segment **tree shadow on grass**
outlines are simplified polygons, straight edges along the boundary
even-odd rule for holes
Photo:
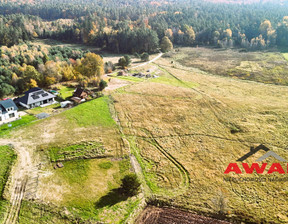
[[[128,196],[122,193],[120,188],[115,188],[117,189],[112,189],[108,194],[102,197],[95,203],[95,207],[99,209],[104,207],[109,206],[109,207],[114,205],[122,201],[124,201],[128,199]]]

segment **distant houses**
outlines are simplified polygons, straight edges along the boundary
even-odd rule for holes
[[[0,125],[4,123],[11,122],[18,119],[19,117],[18,113],[18,109],[13,100],[9,99],[8,100],[0,101]]]
[[[25,95],[22,97],[15,99],[14,102],[15,102],[23,107],[28,109],[40,106],[42,106],[42,107],[50,105],[56,103],[55,98],[56,96],[51,93],[47,92],[40,88],[36,87],[29,90],[24,93]]]

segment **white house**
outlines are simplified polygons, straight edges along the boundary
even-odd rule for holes
[[[14,100],[9,99],[8,100],[0,101],[0,125],[4,123],[11,122],[19,118],[18,112],[18,108],[17,107],[13,101]]]
[[[29,90],[24,93],[25,95],[22,97],[15,100],[14,101],[20,105],[28,109],[40,106],[45,106],[50,105],[56,103],[55,98],[56,96],[48,92],[47,92],[40,88],[36,87]]]

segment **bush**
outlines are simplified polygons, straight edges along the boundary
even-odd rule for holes
[[[120,188],[123,193],[128,196],[132,196],[137,195],[138,191],[139,192],[141,184],[138,179],[136,175],[137,174],[128,174],[120,181],[122,181],[121,188]]]
[[[107,87],[108,85],[106,81],[102,80],[101,80],[99,84],[99,87],[100,91],[101,91]]]
[[[110,73],[115,70],[115,65],[110,61],[106,62],[105,61],[104,68],[105,73]]]
[[[146,53],[141,54],[141,61],[149,61],[149,54],[145,52]]]
[[[125,68],[131,64],[131,60],[130,56],[126,55],[123,57],[121,57],[118,61],[118,65],[122,68],[124,69]]]

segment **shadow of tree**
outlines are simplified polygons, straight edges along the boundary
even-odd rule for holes
[[[126,199],[129,197],[121,192],[121,188],[115,188],[117,189],[112,189],[107,195],[103,196],[95,203],[95,207],[98,208],[102,208],[106,206],[112,206],[122,201],[128,200]]]

